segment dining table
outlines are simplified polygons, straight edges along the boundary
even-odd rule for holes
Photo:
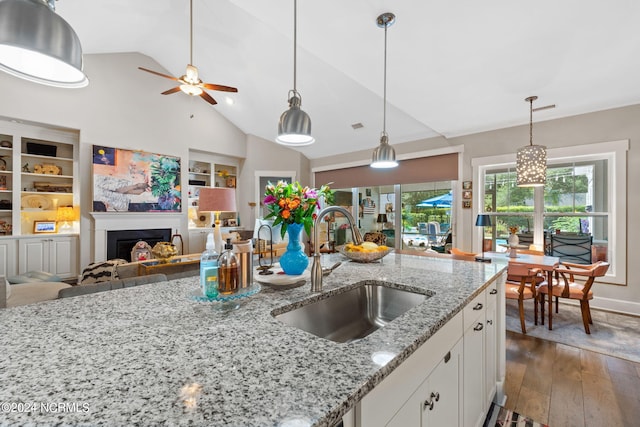
[[[547,276],[548,296],[548,326],[549,330],[552,330],[552,299],[553,273],[560,263],[559,257],[544,255],[538,255],[517,253],[515,257],[510,255],[510,252],[485,252],[484,254],[485,258],[489,258],[496,261],[506,260],[507,262],[512,263],[524,264],[532,268],[537,268],[543,271]],[[544,316],[544,310],[540,316]],[[544,318],[542,320],[544,323]]]

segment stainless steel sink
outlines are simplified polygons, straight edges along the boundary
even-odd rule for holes
[[[329,295],[325,298],[274,316],[280,321],[320,337],[341,343],[348,342],[363,338],[387,324],[413,307],[425,301],[431,294],[426,294],[375,284],[364,283],[361,285],[343,292]]]

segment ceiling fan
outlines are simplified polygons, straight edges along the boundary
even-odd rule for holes
[[[190,96],[199,96],[212,105],[217,104],[216,100],[204,90],[206,89],[229,92],[238,92],[237,88],[227,86],[208,83],[204,83],[199,77],[197,67],[193,65],[193,0],[190,0],[190,63],[187,65],[185,74],[178,78],[141,67],[137,67],[141,70],[163,77],[179,82],[179,85],[163,92],[162,95],[169,95],[181,91]]]

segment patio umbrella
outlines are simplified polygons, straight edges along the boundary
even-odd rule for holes
[[[444,208],[447,207],[451,207],[452,201],[452,194],[453,193],[449,192],[444,194],[427,199],[422,201],[415,206],[418,207],[440,207]]]

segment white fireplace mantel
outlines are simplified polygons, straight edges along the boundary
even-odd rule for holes
[[[166,213],[150,212],[91,212],[90,214],[94,220],[94,257],[96,261],[101,261],[106,260],[107,252],[107,232],[119,230],[138,230],[162,228],[169,228],[179,231],[183,214],[179,212]]]

